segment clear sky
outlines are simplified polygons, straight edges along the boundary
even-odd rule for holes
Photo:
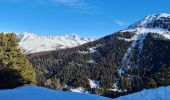
[[[112,33],[119,30],[126,28],[131,24],[148,15],[158,13],[170,13],[170,0],[0,0],[0,32],[31,32],[35,33],[39,35],[59,35],[75,33],[81,36],[86,37],[93,37],[98,38]]]

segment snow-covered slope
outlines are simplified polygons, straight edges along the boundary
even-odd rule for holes
[[[161,87],[156,89],[144,90],[143,91],[132,94],[125,96],[120,97],[115,99],[116,100],[170,100],[170,86],[168,87]]]
[[[150,15],[144,18],[143,20],[139,21],[136,23],[130,26],[129,27],[127,30],[121,31],[124,32],[135,32],[136,34],[137,35],[147,33],[156,33],[163,36],[168,39],[170,39],[170,14],[160,13],[162,14],[156,14]],[[132,40],[136,39],[134,38],[132,39],[130,40]]]
[[[128,66],[130,69],[130,59],[131,59],[134,52],[133,52],[137,45],[138,50],[137,55],[138,59],[137,57],[136,67],[138,67],[139,60],[141,52],[142,51],[145,39],[147,37],[148,33],[152,33],[157,34],[164,37],[166,39],[170,39],[170,14],[160,13],[162,14],[156,14],[150,15],[146,17],[142,20],[132,25],[127,29],[120,32],[131,32],[135,33],[135,35],[129,39],[130,38],[118,38],[119,40],[123,40],[128,42],[133,41],[131,45],[128,49],[124,56],[122,61],[122,65],[120,67],[120,74],[123,74],[124,72],[127,68]]]
[[[156,28],[169,29],[170,31],[170,14],[162,13],[158,14],[156,14],[150,15],[146,17],[140,21],[137,22],[129,27],[130,28],[140,28],[138,27],[147,28]]]
[[[20,39],[20,43],[19,44],[22,50],[26,53],[33,53],[37,52],[48,51],[60,49],[69,48],[81,45],[82,44],[92,41],[93,41],[93,39],[81,38],[78,36],[74,34],[73,34],[69,36],[70,35],[58,36],[38,36],[32,33],[30,33],[24,32],[26,33],[19,34],[18,37]]]
[[[99,96],[87,94],[78,93],[74,93],[58,91],[48,89],[34,86],[28,86],[26,87],[22,87],[14,89],[8,90],[0,90],[0,100],[111,100],[111,99]]]

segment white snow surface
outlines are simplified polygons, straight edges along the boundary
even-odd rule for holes
[[[165,24],[169,27],[170,27],[170,23],[169,21],[165,21],[165,19],[170,19],[170,14],[162,13],[158,14],[156,14],[150,15],[146,17],[140,21],[139,21],[136,23],[132,25],[127,29],[120,32],[135,32],[136,34],[151,33],[156,33],[163,36],[168,39],[170,39],[170,31],[167,30],[169,29],[164,29],[161,25],[157,27],[154,27],[153,29],[152,24],[150,28],[148,25],[152,23],[153,23],[153,22],[158,20],[162,20],[164,24]],[[124,39],[126,41],[132,41],[135,39],[133,38],[129,39]],[[124,38],[121,38],[119,39],[123,39]]]
[[[83,38],[82,38],[74,34],[70,35],[58,36],[38,36],[32,33],[30,33],[24,32],[26,33],[18,34],[18,37],[20,40],[19,44],[21,48],[24,52],[28,54],[28,53],[32,53],[45,51],[49,51],[53,50],[69,48],[78,46],[83,44],[94,40],[95,39]]]
[[[71,92],[84,93],[86,92],[84,88],[82,87],[77,87],[79,88],[74,88],[70,89]]]
[[[170,31],[164,29],[158,28],[135,28],[133,29],[129,29],[121,31],[122,32],[135,32],[137,36],[139,34],[150,33],[156,33],[168,39],[170,39]],[[132,41],[136,39],[133,37],[129,40],[133,40]],[[120,38],[123,39],[127,39],[125,38]]]
[[[89,49],[90,53],[92,53],[96,52],[96,48],[98,47],[92,47],[90,48]]]
[[[125,96],[120,97],[113,100],[170,100],[170,86],[166,87],[162,87],[155,89],[143,90],[143,91],[132,94]]]
[[[86,62],[90,63],[95,64],[96,64],[96,61],[92,59]]]
[[[154,22],[156,20],[162,20],[164,22],[164,19],[161,18],[170,18],[170,14],[162,13],[158,14],[156,14],[150,15],[146,17],[140,21],[137,22],[129,27],[130,28],[143,27],[145,28],[148,27],[149,24]],[[170,22],[165,22],[165,23],[170,24]]]
[[[77,51],[80,53],[84,54],[88,54],[90,52],[84,51]]]
[[[90,83],[90,87],[93,88],[99,88],[100,86],[99,81],[95,81],[90,79],[88,79]]]
[[[133,40],[132,44],[131,45],[127,50],[127,51],[124,56],[122,61],[122,65],[120,67],[120,74],[123,74],[125,70],[129,69],[130,67],[130,60],[133,54],[133,50],[134,50],[137,44],[139,44],[138,47],[138,55],[137,55],[139,59],[143,46],[143,43],[146,37],[150,31],[146,30],[148,29],[140,28],[135,28],[137,29],[132,29],[123,31],[123,32],[127,31],[131,31],[132,33],[132,31],[136,33],[135,36],[134,36],[130,39],[128,39],[128,41]],[[126,37],[124,40],[127,41]],[[136,61],[139,62],[139,61],[140,60]],[[122,37],[121,40],[123,39]]]
[[[0,90],[0,100],[112,100],[109,98],[103,97],[89,94],[75,93],[68,92],[58,91],[53,90],[40,87],[34,86],[24,86],[26,87],[21,87],[14,89],[4,90]]]

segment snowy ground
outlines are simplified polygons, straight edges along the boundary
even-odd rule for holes
[[[144,90],[140,92],[125,96],[120,97],[114,100],[170,100],[170,86],[168,87],[161,87],[156,89]]]
[[[111,99],[99,96],[92,95],[88,94],[76,93],[67,92],[57,91],[49,89],[33,86],[28,86],[26,87],[22,87],[14,89],[8,90],[0,90],[0,100],[111,100]]]

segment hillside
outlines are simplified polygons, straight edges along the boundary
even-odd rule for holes
[[[44,88],[33,86],[29,86],[25,87],[20,87],[15,89],[7,90],[0,90],[0,99],[3,100],[81,100],[79,99],[84,100],[111,100],[111,99],[99,96],[92,95],[88,94],[72,93],[59,91],[52,90]]]
[[[39,80],[39,85],[61,90],[67,91],[71,91],[74,89],[81,88],[81,91],[115,98],[115,97],[139,91],[145,88],[153,88],[161,86],[165,86],[170,85],[170,47],[170,14],[155,14],[146,17],[140,21],[132,25],[128,28],[126,30],[122,30],[92,42],[87,43],[83,45],[73,48],[48,52],[30,54],[28,56],[30,60],[36,68],[38,74],[37,76]],[[91,80],[96,84],[98,84],[97,87],[92,87],[89,80]]]

